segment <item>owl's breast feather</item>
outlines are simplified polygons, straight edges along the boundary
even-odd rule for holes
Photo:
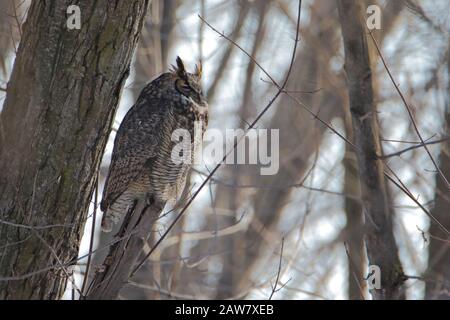
[[[168,112],[165,121],[165,125],[161,134],[161,142],[159,146],[159,151],[152,163],[150,170],[150,182],[152,191],[156,197],[164,201],[174,200],[180,196],[184,188],[186,177],[191,167],[195,156],[195,152],[198,151],[197,144],[202,142],[203,133],[206,128],[207,107],[192,103],[184,109],[184,112]],[[180,141],[172,141],[172,133],[178,129],[183,129],[189,132],[191,140],[191,144],[190,161],[179,163],[173,161],[172,156],[172,150]],[[196,122],[199,121],[201,126],[200,133],[195,132]]]

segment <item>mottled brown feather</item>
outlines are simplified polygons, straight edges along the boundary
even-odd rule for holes
[[[170,159],[171,149],[175,143],[171,141],[171,133],[176,129],[180,128],[187,129],[192,132],[194,121],[202,121],[204,131],[207,124],[207,104],[202,94],[198,76],[185,71],[183,62],[178,58],[177,67],[154,80],[144,88],[135,104],[128,112],[122,121],[116,134],[109,172],[105,182],[101,207],[104,213],[103,220],[108,219],[115,221],[126,213],[127,204],[144,195],[153,197],[161,201],[165,201],[175,196],[173,190],[182,188],[190,165],[175,165]]]

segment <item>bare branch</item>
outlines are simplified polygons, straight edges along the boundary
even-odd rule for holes
[[[280,254],[278,269],[278,270],[275,283],[272,287],[272,290],[268,300],[271,300],[274,294],[287,284],[287,283],[282,285],[282,287],[277,289],[277,287],[279,280],[281,272],[282,261],[283,257],[284,242],[284,238],[282,238]]]
[[[381,159],[385,159],[396,156],[400,156],[402,154],[406,152],[420,148],[426,145],[431,145],[441,143],[449,140],[450,139],[448,136],[447,138],[437,139],[439,140],[430,141],[418,144],[419,145],[412,146],[396,152],[389,154],[381,156],[380,157]]]

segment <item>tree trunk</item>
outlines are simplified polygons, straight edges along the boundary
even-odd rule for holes
[[[358,177],[358,170],[355,152],[346,144],[345,154],[343,162],[345,172],[344,179],[344,192],[346,195],[345,202],[346,226],[344,230],[344,236],[347,247],[348,273],[348,296],[350,300],[364,300],[364,294],[366,287],[364,279],[366,275],[364,272],[365,268],[364,241],[363,227],[364,222],[360,197],[360,185]],[[346,137],[351,141],[353,140],[350,115],[349,109],[345,116]]]
[[[137,41],[149,0],[80,2],[81,30],[67,28],[67,7],[73,2],[66,1],[33,1],[28,14],[0,119],[0,250],[0,299],[57,299],[61,297],[70,272],[66,267],[75,263],[98,167],[110,130],[120,93],[128,74],[129,65]]]
[[[434,281],[426,283],[426,299],[439,299],[446,300],[450,299],[450,244],[447,240],[447,235],[435,223],[431,223],[429,231],[430,235],[429,260],[428,265],[428,274]],[[435,201],[432,215],[441,223],[448,228],[450,225],[450,216],[449,212],[450,205],[448,189],[442,179],[437,176],[436,181]],[[445,128],[446,136],[450,137],[450,46],[447,50],[447,91],[445,115]],[[445,176],[450,176],[450,144],[447,140],[442,147],[439,159],[440,167]]]
[[[345,69],[347,76],[352,123],[361,187],[361,193],[363,201],[363,208],[365,215],[365,226],[366,244],[369,264],[379,266],[381,273],[381,287],[370,290],[374,299],[395,299],[400,296],[402,283],[404,279],[403,271],[399,259],[392,228],[392,220],[387,197],[383,172],[383,163],[376,157],[380,150],[380,145],[373,98],[371,71],[365,30],[361,22],[364,17],[360,2],[352,0],[337,0],[344,42],[345,60]]]

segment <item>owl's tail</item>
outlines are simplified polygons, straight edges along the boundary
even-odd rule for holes
[[[112,231],[115,225],[122,221],[127,215],[128,211],[132,209],[136,206],[137,200],[130,197],[123,196],[118,199],[111,205],[104,203],[101,204],[101,208],[104,214],[103,215],[101,224],[101,228],[103,232],[108,233]],[[143,201],[147,209],[154,218],[158,218],[166,202],[155,201],[152,197]]]

